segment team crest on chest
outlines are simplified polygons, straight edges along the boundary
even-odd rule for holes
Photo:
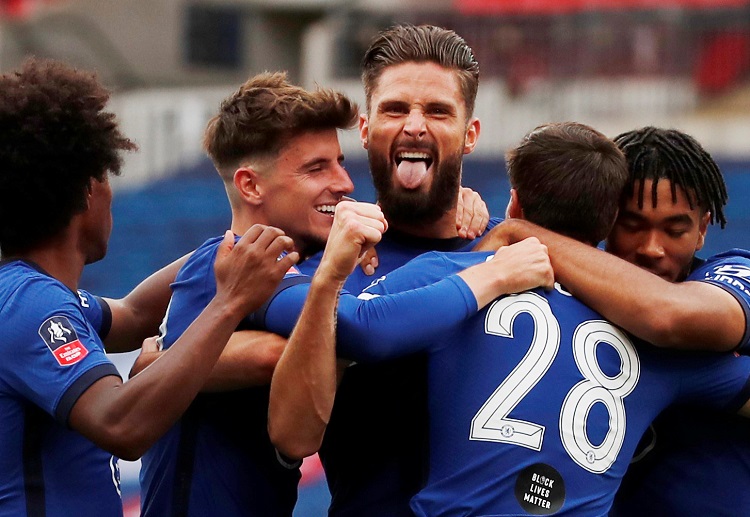
[[[38,331],[39,334],[60,366],[66,366],[74,364],[86,357],[88,351],[80,341],[75,330],[66,316],[53,316],[45,321],[40,327]]]

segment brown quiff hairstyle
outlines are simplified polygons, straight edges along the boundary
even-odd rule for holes
[[[270,73],[266,72],[250,78],[231,96],[222,102],[219,113],[210,120],[204,135],[204,147],[225,182],[231,182],[233,173],[242,160],[249,159],[275,157],[289,140],[303,132],[327,129],[350,129],[356,125],[358,118],[358,106],[343,94],[327,89],[309,91],[289,83],[284,72]]]
[[[405,24],[392,27],[383,31],[375,38],[366,52],[361,65],[363,82],[366,98],[366,108],[370,110],[370,99],[380,76],[386,68],[408,62],[433,62],[445,68],[456,71],[459,81],[468,117],[472,117],[478,88],[479,74],[479,65],[470,46],[454,31],[432,25],[421,25],[417,26]]]
[[[519,146],[507,153],[506,158],[511,187],[516,190],[524,218],[541,226],[584,242],[596,244],[606,237],[614,224],[618,209],[618,202],[628,177],[627,163],[623,154],[614,142],[592,128],[581,123],[567,122],[539,126],[524,137]]]

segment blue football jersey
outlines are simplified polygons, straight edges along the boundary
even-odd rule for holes
[[[693,403],[735,412],[750,396],[750,359],[732,354],[685,353],[665,351],[642,343],[634,344],[632,338],[559,287],[550,291],[538,290],[499,298],[450,334],[421,344],[428,356],[429,427],[429,472],[426,486],[413,498],[412,507],[417,515],[554,515],[605,516],[641,436],[658,413],[672,403]],[[414,288],[488,258],[488,253],[460,253],[456,254],[429,254],[416,259],[366,290],[374,295]]]
[[[80,288],[77,292],[79,303],[85,317],[95,330],[102,341],[106,338],[111,328],[112,319],[111,310],[109,306],[105,300]]]
[[[399,359],[359,364],[347,368],[339,385],[332,413],[319,454],[323,465],[332,499],[328,514],[332,517],[412,517],[408,502],[425,481],[427,446],[426,360],[420,352]],[[414,237],[391,229],[383,235],[381,242],[376,246],[379,264],[374,276],[367,276],[358,267],[344,285],[349,292],[358,293],[373,282],[421,254],[430,251],[467,251],[476,242],[459,238],[435,239]],[[301,270],[310,273],[318,266],[314,258],[299,265]],[[492,218],[487,229],[497,226],[502,219]]]
[[[267,419],[269,386],[224,393],[201,394],[178,423],[143,456],[141,470],[142,514],[156,516],[180,514],[198,515],[289,515],[293,509],[299,477],[298,464],[288,465],[277,456],[267,434]],[[435,337],[476,312],[476,301],[465,283],[457,277],[450,277],[420,290],[367,300],[344,293],[339,301],[338,328],[344,344],[362,340],[374,344],[382,341],[393,343]],[[177,275],[161,338],[164,347],[169,348],[214,296],[216,287],[212,268],[220,238],[209,240],[196,250]],[[264,329],[286,336],[290,334],[304,304],[309,286],[309,277],[299,274],[294,267],[285,277],[276,291],[263,306],[243,320],[242,328]],[[438,323],[434,322],[435,312],[422,312],[420,303],[443,306]],[[398,319],[414,323],[413,331],[406,333],[399,330]],[[451,304],[443,304],[447,297],[456,301]]]
[[[651,451],[633,464],[626,474],[611,515],[616,516],[642,516],[648,514],[668,516],[703,515],[734,517],[743,513],[750,505],[750,439],[750,420],[722,412],[675,407],[667,410],[654,423],[653,430],[645,437]],[[750,321],[750,251],[735,249],[714,256],[704,261],[698,260],[687,280],[707,282],[725,289],[737,299],[745,313],[745,322]],[[750,325],[737,349],[739,353],[747,354],[750,347]]]
[[[90,517],[122,515],[117,459],[68,427],[68,417],[79,396],[95,382],[105,376],[119,374],[104,353],[101,341],[84,316],[78,295],[33,264],[21,261],[0,262],[0,319],[3,323],[3,336],[0,342],[0,416],[0,516]]]
[[[287,464],[279,459],[267,433],[267,421],[269,385],[221,393],[200,393],[180,420],[144,454],[140,473],[141,493],[141,512],[144,517],[164,517],[174,515],[202,517],[207,515],[228,516],[278,516],[291,515],[297,496],[297,487],[300,477],[299,464]],[[173,293],[161,331],[160,341],[165,349],[170,348],[213,298],[216,291],[214,260],[223,236],[210,239],[197,249],[178,273],[172,287]],[[254,316],[250,315],[239,328],[253,328],[248,322]]]

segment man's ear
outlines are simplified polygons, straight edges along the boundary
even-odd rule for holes
[[[523,210],[519,201],[518,196],[517,190],[512,188],[510,191],[510,199],[507,206],[506,211],[506,218],[512,218],[523,219],[524,217]]]
[[[368,123],[369,123],[368,115],[364,114],[360,114],[359,119],[359,124],[360,140],[361,144],[364,149],[368,149],[368,133],[369,127]]]
[[[469,154],[474,151],[479,137],[481,127],[480,122],[478,118],[475,117],[470,120],[466,131],[463,152],[463,154]]]
[[[260,205],[263,201],[262,195],[263,189],[261,184],[259,184],[260,177],[256,171],[250,167],[242,166],[235,171],[233,178],[235,188],[243,200],[253,205]]]
[[[707,211],[701,218],[699,222],[699,234],[696,245],[695,250],[696,252],[700,250],[704,246],[708,225],[710,221],[711,215],[711,211]]]

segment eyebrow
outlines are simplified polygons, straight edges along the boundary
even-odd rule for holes
[[[662,222],[669,224],[687,224],[692,225],[693,221],[691,217],[687,214],[676,214],[665,218]],[[621,210],[620,218],[628,218],[636,220],[645,220],[646,218],[638,212],[630,210]]]

